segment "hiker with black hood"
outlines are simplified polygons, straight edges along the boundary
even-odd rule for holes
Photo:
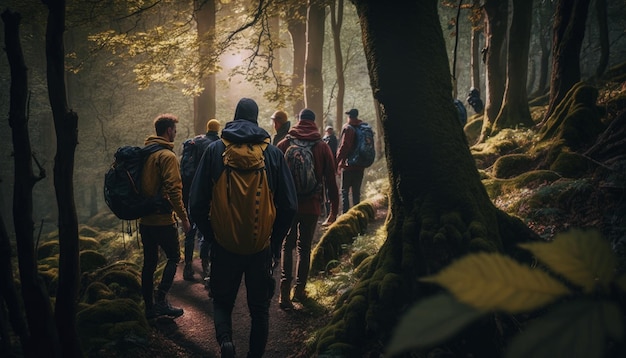
[[[279,260],[282,242],[289,229],[297,208],[298,202],[292,177],[281,150],[270,144],[270,135],[257,125],[258,107],[254,99],[242,98],[237,105],[233,121],[227,123],[222,131],[221,139],[210,144],[201,160],[192,184],[189,203],[191,216],[206,239],[212,240],[209,294],[213,301],[215,330],[217,340],[220,345],[222,357],[232,357],[236,353],[232,338],[232,312],[242,277],[246,278],[247,300],[251,318],[251,327],[248,357],[261,357],[264,353],[269,331],[269,306],[276,286],[272,273],[275,261]]]

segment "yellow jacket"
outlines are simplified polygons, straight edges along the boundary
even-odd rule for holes
[[[170,225],[176,223],[176,219],[174,213],[183,221],[187,219],[187,215],[182,198],[182,182],[180,174],[179,162],[176,155],[173,151],[174,143],[160,136],[152,135],[145,140],[145,145],[157,143],[170,150],[161,150],[154,153],[147,158],[142,171],[141,188],[142,195],[149,197],[157,194],[160,188],[164,197],[168,197],[173,209],[173,213],[165,214],[154,214],[143,217],[139,220],[141,224],[153,226],[161,226]]]

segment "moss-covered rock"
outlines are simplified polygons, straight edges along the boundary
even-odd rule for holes
[[[596,164],[587,158],[579,154],[566,151],[562,151],[558,156],[552,164],[551,163],[550,169],[558,173],[564,177],[571,178],[577,178],[589,173],[597,168],[597,164]]]
[[[497,178],[510,178],[515,177],[533,169],[534,161],[532,157],[528,155],[524,154],[509,154],[501,157],[496,160],[493,166],[493,176]]]
[[[353,254],[350,261],[351,261],[352,266],[355,267],[359,266],[363,260],[370,256],[370,254],[368,252],[364,251],[358,251]]]
[[[59,254],[59,243],[56,239],[52,241],[48,241],[41,244],[39,246],[37,249],[37,258],[39,259],[43,259],[45,258],[54,256]]]
[[[482,128],[483,120],[483,116],[478,114],[472,116],[468,119],[468,123],[464,127],[464,132],[468,142],[471,145],[475,143],[480,136]]]
[[[93,282],[86,289],[82,299],[83,303],[92,304],[102,299],[107,299],[111,300],[116,298],[115,294],[108,286],[101,282]]]
[[[91,271],[104,266],[108,263],[106,257],[100,253],[96,251],[92,250],[85,250],[80,252],[80,268],[82,273]]]
[[[97,351],[105,345],[120,341],[127,341],[131,339],[137,342],[145,341],[149,335],[150,328],[141,308],[137,303],[129,299],[115,299],[113,300],[100,300],[89,307],[78,312],[76,318],[77,329],[79,337],[83,350],[89,354]]]
[[[102,276],[99,281],[105,284],[115,293],[117,297],[126,298],[131,298],[137,302],[141,302],[141,287],[140,278],[137,273],[123,270],[111,270]]]
[[[98,250],[101,246],[100,242],[99,242],[93,237],[84,236],[80,236],[79,239],[79,246],[80,250]]]

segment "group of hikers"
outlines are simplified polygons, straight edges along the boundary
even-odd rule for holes
[[[293,302],[305,300],[312,241],[320,218],[324,214],[323,226],[333,224],[339,212],[339,191],[336,175],[341,175],[342,209],[344,213],[359,202],[364,170],[374,160],[372,134],[366,135],[369,126],[359,119],[357,108],[346,111],[347,121],[338,140],[331,125],[326,127],[323,137],[315,122],[316,114],[306,107],[297,114],[297,123],[292,127],[285,111],[276,111],[271,117],[276,133],[272,141],[270,134],[258,125],[258,105],[252,98],[241,98],[237,104],[233,120],[226,123],[220,134],[220,122],[214,119],[208,121],[206,134],[185,140],[181,160],[173,149],[178,119],[174,114],[160,114],[154,121],[155,134],[145,140],[146,145],[157,143],[169,150],[159,150],[147,157],[141,176],[141,192],[145,197],[164,196],[171,202],[172,212],[157,212],[139,218],[139,229],[144,249],[144,263],[141,276],[146,318],[150,319],[161,316],[180,317],[184,309],[171,306],[166,297],[173,281],[180,258],[178,221],[185,235],[183,279],[194,280],[192,261],[196,235],[199,239],[203,278],[213,303],[215,331],[222,357],[234,357],[235,349],[232,339],[232,313],[242,277],[246,286],[251,323],[248,357],[261,357],[264,353],[269,331],[269,307],[276,288],[272,270],[280,266],[279,307],[284,310],[294,310]],[[157,266],[159,246],[168,258],[161,279],[155,291],[153,277]],[[296,249],[295,274],[293,270],[293,253]]]

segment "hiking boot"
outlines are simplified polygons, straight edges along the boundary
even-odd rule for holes
[[[288,299],[284,300],[280,300],[279,304],[279,308],[285,311],[293,310],[295,308],[292,302]]]
[[[194,281],[194,272],[191,263],[189,262],[190,263],[186,263],[183,270],[183,276],[184,280],[190,281]]]
[[[307,297],[304,288],[300,286],[296,286],[294,289],[294,292],[292,300],[296,302],[301,302],[305,301]]]
[[[182,316],[184,312],[182,308],[177,308],[172,306],[167,300],[163,299],[162,301],[157,301],[154,305],[152,309],[154,317],[161,316],[167,316],[175,318]]]
[[[232,341],[225,341],[220,344],[221,353],[221,357],[224,358],[234,358],[235,356],[235,349],[234,345]]]

